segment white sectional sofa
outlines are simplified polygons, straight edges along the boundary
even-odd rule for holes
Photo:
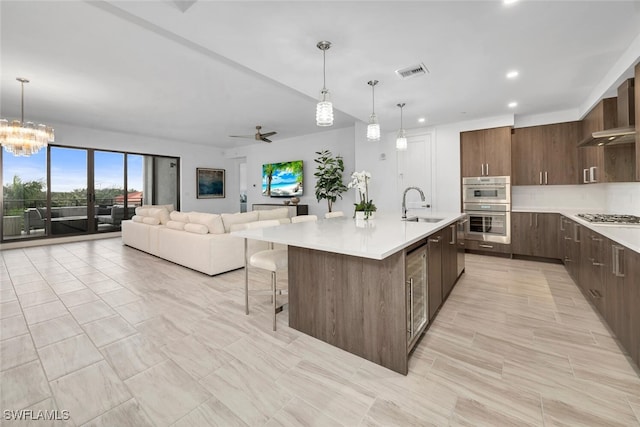
[[[232,231],[243,229],[249,223],[259,221],[276,219],[284,224],[290,222],[287,208],[231,214],[213,214],[197,212],[175,212],[172,205],[158,205],[136,207],[136,215],[130,220],[122,221],[122,240],[124,244],[181,265],[210,275],[214,275],[244,267],[244,239],[228,234]],[[266,248],[266,242],[249,241],[249,254]]]

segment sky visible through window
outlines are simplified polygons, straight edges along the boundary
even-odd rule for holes
[[[71,149],[52,147],[55,151],[52,158],[52,179],[54,186],[53,191],[66,192],[86,188],[87,177],[86,172],[87,168],[86,163],[87,151],[79,149]],[[3,185],[11,185],[14,175],[19,176],[23,183],[34,181],[41,181],[46,184],[46,149],[41,151],[29,157],[15,157],[11,153],[3,152]],[[95,189],[118,188],[123,188],[123,154],[117,153],[96,151],[95,176]],[[128,155],[128,188],[138,191],[143,191],[143,155]]]

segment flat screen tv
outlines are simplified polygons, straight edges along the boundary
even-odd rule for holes
[[[303,195],[303,160],[286,162],[265,164],[262,167],[262,193],[264,196],[277,197],[290,197]]]

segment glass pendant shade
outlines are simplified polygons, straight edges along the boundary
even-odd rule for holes
[[[404,129],[401,129],[398,133],[396,141],[396,149],[399,151],[406,151],[407,149],[407,142],[406,133]]]
[[[7,119],[0,119],[0,144],[7,152],[11,153],[15,156],[22,156],[27,157],[36,153],[46,146],[50,142],[54,142],[54,131],[51,127],[41,124],[36,126],[33,122],[24,122],[24,84],[30,81],[23,78],[16,78],[22,84],[22,103],[21,107],[22,113],[22,120],[12,120],[10,124]]]
[[[323,89],[322,96],[320,102],[318,102],[316,110],[316,122],[317,126],[325,127],[326,126],[333,126],[334,117],[332,103],[328,98],[329,92]]]
[[[379,141],[380,139],[380,126],[378,122],[377,117],[374,113],[370,117],[369,124],[367,128],[367,139],[370,141]]]

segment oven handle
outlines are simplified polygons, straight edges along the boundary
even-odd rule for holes
[[[511,213],[510,212],[506,212],[486,211],[472,211],[466,210],[465,213],[470,216],[474,215],[491,216],[505,216],[506,218],[507,213]]]
[[[499,189],[501,190],[506,189],[506,185],[484,184],[486,185],[479,184],[471,185],[467,184],[463,186],[468,190],[476,190],[476,189],[480,190],[493,189]]]

